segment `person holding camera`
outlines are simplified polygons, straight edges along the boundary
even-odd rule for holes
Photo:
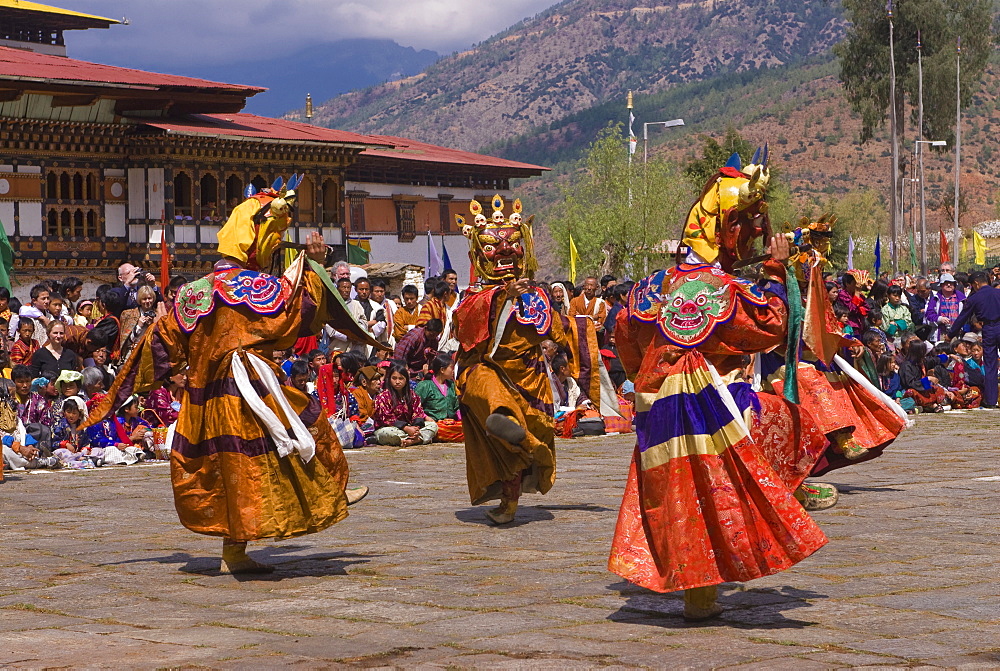
[[[156,292],[150,285],[142,285],[137,292],[138,307],[124,310],[121,317],[122,351],[122,361],[126,358],[131,350],[142,338],[146,331],[157,318],[156,303]]]
[[[348,309],[357,322],[376,340],[384,343],[388,343],[387,325],[388,321],[384,307],[371,299],[371,284],[367,277],[362,277],[355,282],[354,287],[357,297],[348,304]],[[352,346],[351,351],[357,351],[364,355],[366,360],[370,357],[372,348],[362,343],[356,343]]]

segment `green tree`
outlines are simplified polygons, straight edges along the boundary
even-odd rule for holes
[[[604,127],[581,162],[581,169],[564,191],[564,207],[551,220],[549,228],[562,268],[569,268],[569,238],[571,234],[580,258],[577,267],[577,283],[583,277],[607,270],[619,276],[638,278],[664,266],[669,255],[664,241],[679,239],[684,217],[694,195],[678,169],[662,158],[653,155],[646,164],[637,160],[629,164],[627,146],[623,139],[622,124]]]
[[[685,168],[684,173],[696,191],[700,192],[704,185],[720,168],[724,166],[733,153],[738,153],[745,164],[750,160],[755,149],[750,142],[746,141],[734,127],[729,126],[721,143],[711,136],[701,136],[702,144],[702,157],[689,162]]]
[[[836,270],[847,270],[847,258],[849,238],[853,237],[855,243],[854,268],[872,270],[874,265],[874,251],[876,239],[881,235],[883,244],[883,268],[888,268],[889,250],[887,235],[888,227],[888,210],[883,195],[874,189],[857,189],[842,195],[828,197],[821,212],[835,214],[838,219],[833,228],[833,236],[829,258],[832,267]],[[900,245],[909,244],[901,239]],[[905,256],[900,254],[901,259]]]
[[[993,0],[902,0],[895,3],[893,22],[896,78],[896,117],[899,122],[899,136],[903,137],[904,99],[910,98],[916,122],[918,83],[916,44],[919,29],[923,48],[924,94],[924,126],[920,136],[953,142],[955,110],[956,43],[960,35],[962,46],[961,91],[963,105],[967,105],[979,88],[984,68],[997,40],[993,27]],[[887,120],[890,88],[889,67],[889,20],[883,4],[870,0],[842,0],[851,25],[845,39],[833,48],[840,61],[840,77],[852,108],[862,117],[861,142],[868,141]]]

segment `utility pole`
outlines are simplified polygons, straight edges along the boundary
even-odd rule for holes
[[[889,23],[890,84],[890,124],[891,146],[891,192],[890,197],[891,217],[890,221],[891,227],[890,236],[892,269],[894,276],[898,271],[898,202],[899,176],[898,171],[899,163],[897,133],[896,100],[896,78],[894,58],[894,33],[892,0],[888,0],[887,11]]]
[[[953,262],[957,268],[960,233],[959,221],[960,183],[961,123],[961,95],[960,72],[961,39],[960,35],[957,40],[956,67],[956,136],[954,174],[954,218],[953,241]]]
[[[919,100],[918,115],[918,139],[916,146],[918,151],[920,190],[920,225],[921,245],[920,268],[921,275],[927,276],[927,249],[925,205],[924,174],[924,164],[922,143],[918,141],[923,137],[923,105],[922,82],[922,45],[919,30],[917,40],[918,62],[918,96]]]

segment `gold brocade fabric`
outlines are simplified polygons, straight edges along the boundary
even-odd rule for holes
[[[192,531],[244,541],[266,538],[287,538],[322,530],[347,516],[345,490],[349,474],[346,459],[318,403],[294,388],[282,387],[283,393],[316,440],[316,456],[305,464],[296,453],[280,458],[273,441],[238,390],[231,372],[231,359],[247,350],[268,361],[276,372],[278,365],[271,363],[272,352],[292,347],[298,338],[316,333],[327,320],[348,331],[352,322],[342,302],[334,299],[317,274],[308,270],[281,310],[267,317],[242,306],[232,307],[218,300],[212,313],[204,316],[189,336],[181,328],[173,311],[151,327],[118,376],[106,400],[93,416],[102,416],[133,392],[147,392],[187,366],[188,386],[176,426],[171,461],[171,474],[176,509],[183,525]],[[256,373],[248,366],[250,377],[263,401],[280,417],[285,417],[273,397],[258,382]]]
[[[459,373],[457,384],[461,405],[466,451],[468,485],[472,504],[476,505],[500,498],[500,484],[526,471],[521,491],[547,493],[554,483],[556,463],[554,437],[553,398],[540,347],[542,340],[551,339],[560,345],[570,345],[557,314],[549,333],[541,336],[533,327],[510,320],[495,354],[491,358],[492,338],[476,344],[468,350],[463,346],[458,355]],[[511,415],[528,433],[523,445],[517,446],[487,434],[484,423],[488,415],[498,411]],[[505,292],[496,291],[489,308],[490,334],[497,334]]]

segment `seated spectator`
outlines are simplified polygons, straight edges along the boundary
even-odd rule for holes
[[[81,390],[83,375],[77,371],[62,371],[55,381],[56,390],[61,399],[79,395]]]
[[[11,346],[10,353],[10,357],[12,365],[30,365],[32,356],[38,349],[40,345],[34,337],[35,325],[34,320],[26,319],[19,322],[17,330],[17,338]]]
[[[461,421],[458,399],[455,388],[455,364],[450,355],[442,354],[435,357],[430,364],[431,377],[417,383],[415,391],[420,398],[425,414],[437,423],[438,429],[436,438],[438,442],[464,442],[464,434]]]
[[[886,325],[885,332],[891,338],[896,339],[912,332],[914,328],[912,317],[909,307],[902,303],[902,288],[894,285],[888,288],[887,297],[887,302],[881,309]]]
[[[833,311],[835,316],[842,328],[844,335],[853,336],[856,334],[856,330],[849,320],[850,310],[841,303],[839,302],[833,305]]]
[[[334,354],[332,363],[324,364],[320,369],[316,383],[316,390],[323,413],[327,418],[352,421],[357,422],[359,412],[356,398],[348,389],[347,381],[343,373],[340,360],[343,355]],[[341,447],[350,448],[354,444],[348,444]]]
[[[929,298],[925,313],[925,321],[930,325],[937,328],[937,333],[931,335],[937,339],[944,337],[961,312],[965,294],[957,288],[954,276],[946,272],[939,277],[939,290]]]
[[[942,405],[947,399],[944,389],[926,368],[926,356],[927,348],[926,343],[919,341],[910,341],[907,349],[906,360],[901,364],[899,372],[901,385],[906,396],[913,399],[920,412],[943,412]]]
[[[290,368],[290,371],[286,379],[286,385],[296,389],[307,395],[311,393],[310,386],[310,381],[312,374],[310,364],[306,360],[300,359],[293,362]]]
[[[46,378],[54,381],[63,370],[79,371],[82,367],[80,357],[71,349],[64,347],[64,342],[66,334],[66,325],[59,321],[53,319],[47,327],[48,335],[48,341],[32,355],[30,367],[34,376]]]
[[[113,415],[86,430],[92,448],[102,448],[101,457],[109,464],[123,464],[131,465],[148,457],[147,452],[152,447],[152,428],[149,423],[139,417],[139,396],[133,395],[122,404]],[[90,400],[90,409],[103,399],[101,394]]]
[[[185,372],[180,372],[168,378],[167,383],[149,394],[142,415],[152,427],[167,427],[175,423],[180,411],[187,382],[187,376]]]
[[[850,327],[853,333],[858,333],[865,321],[870,305],[864,298],[859,289],[856,276],[850,272],[846,272],[841,277],[841,287],[834,305],[834,309],[837,313],[837,304],[841,305],[847,312],[847,320],[841,322]]]
[[[443,323],[437,319],[431,319],[425,325],[416,327],[408,332],[404,337],[397,342],[394,352],[394,359],[405,363],[411,374],[415,377],[420,377],[429,370],[430,361],[437,355],[438,342],[443,330]]]
[[[390,362],[382,391],[375,400],[373,418],[375,426],[374,438],[377,444],[407,447],[420,444],[430,444],[435,438],[437,431],[437,424],[425,415],[419,396],[410,388],[407,368],[398,362]],[[419,328],[409,333],[415,333]]]
[[[52,436],[53,455],[61,460],[64,465],[81,468],[90,461],[88,448],[89,444],[86,433],[79,428],[87,414],[85,401],[80,396],[70,396],[64,401],[62,409],[62,416],[53,429]]]
[[[59,418],[60,412],[56,402],[59,396],[53,381],[43,377],[39,377],[31,380],[31,391],[29,399],[25,406],[21,418],[27,428],[31,425],[36,424],[51,428]]]
[[[980,406],[982,399],[982,393],[979,387],[971,384],[965,361],[968,351],[967,343],[956,337],[954,345],[942,343],[939,347],[946,352],[948,358],[944,366],[951,375],[949,389],[954,394],[952,407],[962,409],[974,409]]]
[[[307,394],[315,392],[315,383],[321,367],[327,364],[330,360],[327,355],[320,349],[312,349],[305,357],[309,367],[309,381]]]
[[[899,366],[894,356],[884,353],[877,362],[877,370],[879,377],[881,390],[909,414],[913,413],[915,406],[913,398],[906,396],[905,390],[902,386],[899,373]]]
[[[889,338],[885,330],[885,322],[883,313],[881,309],[875,308],[870,311],[867,318],[868,326],[867,330],[875,333],[883,344],[884,353],[894,351],[894,344]]]
[[[366,436],[371,434],[375,430],[371,419],[374,412],[374,400],[380,392],[384,375],[374,366],[363,366],[355,376],[353,385],[351,385],[350,390],[358,404],[358,415],[359,427]]]
[[[11,318],[17,313],[11,307],[11,296],[10,291],[6,287],[0,286],[0,318],[4,319],[9,325]]]
[[[85,401],[89,401],[94,395],[105,392],[106,376],[106,372],[96,367],[91,366],[84,369],[81,374],[81,382],[82,390],[80,394]]]
[[[558,355],[553,359],[552,364],[553,373],[556,381],[556,389],[559,395],[555,400],[557,411],[570,412],[578,408],[589,408],[594,407],[586,392],[569,373],[569,366],[568,361],[563,355]]]

